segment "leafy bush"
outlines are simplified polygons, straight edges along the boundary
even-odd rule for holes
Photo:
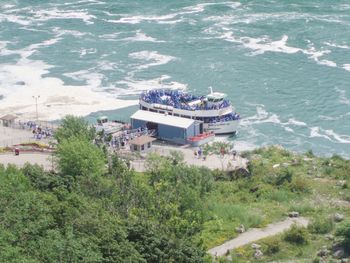
[[[312,150],[310,150],[312,149],[308,150],[305,154],[307,157],[312,158],[315,156]]]
[[[281,174],[280,174],[276,177],[275,184],[279,186],[284,184],[285,183],[291,183],[292,181],[293,176],[293,172],[289,169],[284,169],[286,170],[283,170]]]
[[[295,192],[299,192],[306,193],[310,191],[310,188],[308,180],[299,176],[300,177],[294,177],[290,185],[290,187],[291,191]]]
[[[287,202],[291,201],[294,196],[294,194],[287,190],[283,189],[274,189],[276,190],[272,191],[266,195],[266,199],[267,198],[274,201],[281,202]]]
[[[350,251],[350,220],[348,220],[339,225],[339,226],[336,231],[336,235],[342,238],[342,244],[345,250],[349,253]]]
[[[285,241],[299,245],[307,244],[308,242],[308,233],[305,227],[301,227],[296,225],[297,224],[293,224],[290,230],[286,231],[284,235],[284,239]]]
[[[315,219],[314,220],[308,227],[308,228],[311,233],[320,234],[324,234],[328,233],[333,229],[334,225],[333,221],[329,218],[324,218],[320,217]]]
[[[272,255],[278,253],[280,250],[280,246],[281,244],[279,239],[275,238],[271,238],[269,239],[268,239],[264,242],[266,246],[265,253],[268,255]]]

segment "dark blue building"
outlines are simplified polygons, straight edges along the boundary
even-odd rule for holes
[[[203,128],[203,124],[202,122],[186,118],[178,117],[149,111],[139,110],[131,116],[131,123],[133,130],[142,127],[147,127],[148,129],[155,130],[157,138],[168,141],[180,144],[188,144],[187,138],[198,135],[202,132]]]

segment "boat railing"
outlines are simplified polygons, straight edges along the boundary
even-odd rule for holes
[[[226,108],[231,106],[231,103],[227,100],[223,100],[221,103],[208,105],[204,100],[205,96],[197,96],[186,93],[180,92],[176,90],[165,90],[167,91],[159,90],[151,90],[146,92],[142,93],[140,98],[147,103],[152,104],[160,104],[173,107],[178,109],[195,111],[193,110],[217,110]],[[194,101],[202,101],[202,103],[194,105],[190,105],[188,104]]]

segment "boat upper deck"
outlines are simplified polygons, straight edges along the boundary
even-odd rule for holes
[[[198,96],[176,90],[152,90],[142,93],[140,99],[150,104],[159,104],[173,107],[178,109],[195,111],[193,110],[214,110],[223,109],[231,106],[231,103],[227,100],[223,99],[219,101],[210,102],[206,96]]]

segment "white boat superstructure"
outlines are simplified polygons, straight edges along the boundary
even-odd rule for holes
[[[234,134],[237,130],[240,118],[239,114],[236,113],[234,108],[230,102],[225,99],[227,94],[211,91],[207,96],[197,96],[184,92],[176,90],[170,90],[157,89],[148,91],[141,94],[139,102],[141,110],[156,112],[175,116],[203,121],[203,129],[208,132],[212,131],[216,134]]]

